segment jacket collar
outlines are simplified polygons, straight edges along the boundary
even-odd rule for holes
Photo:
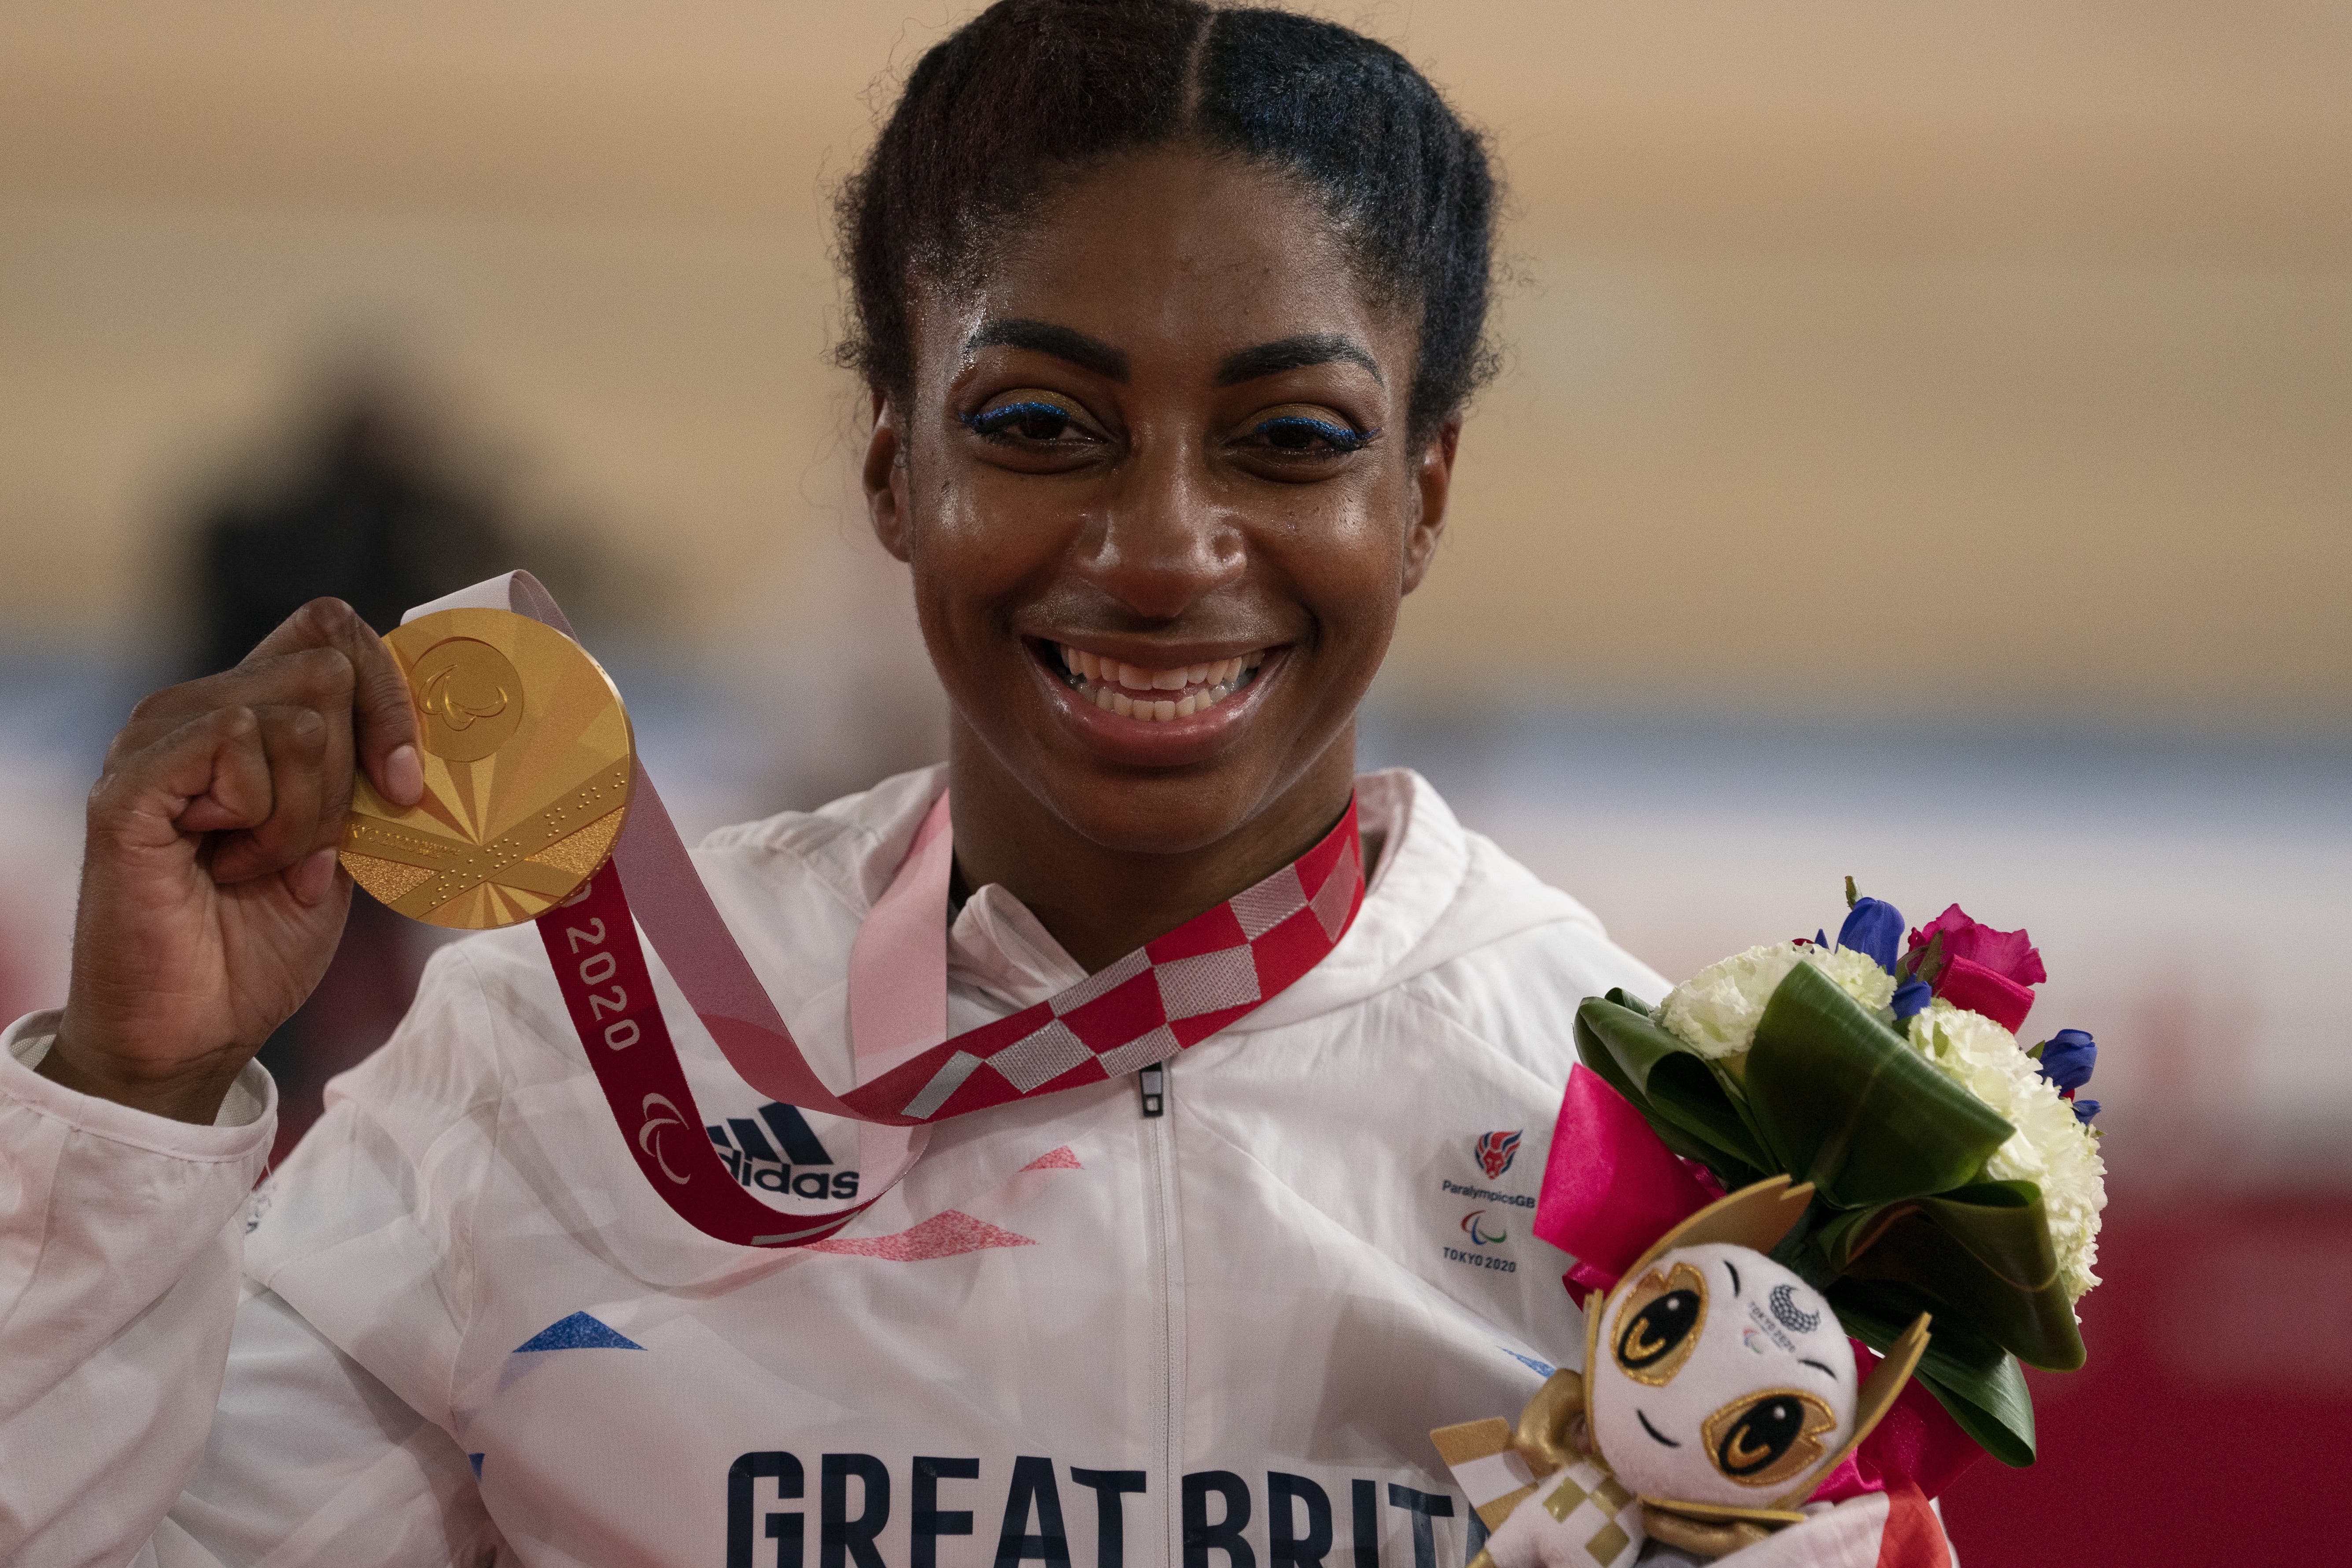
[[[1360,820],[1369,855],[1376,840],[1380,848],[1364,904],[1347,936],[1316,969],[1233,1028],[1239,1033],[1277,1028],[1353,1004],[1463,954],[1525,929],[1559,921],[1598,925],[1576,901],[1539,882],[1460,823],[1432,785],[1411,769],[1392,768],[1357,777]],[[946,785],[946,768],[940,766],[894,777],[805,817],[779,819],[754,831],[779,848],[793,848],[862,916],[890,883],[928,810]],[[950,978],[974,987],[1010,1009],[1052,996],[1083,974],[1030,912],[1003,887],[991,884],[969,900],[950,931]]]

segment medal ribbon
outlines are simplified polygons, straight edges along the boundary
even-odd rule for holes
[[[1354,800],[1327,835],[1292,863],[1042,1003],[946,1039],[946,919],[952,849],[946,797],[934,804],[898,873],[862,926],[850,962],[850,1019],[861,1083],[836,1096],[812,1068],[718,912],[652,782],[639,764],[625,822],[611,859],[577,894],[537,921],[575,1030],[633,1155],[652,1187],[685,1219],[713,1238],[740,1245],[790,1248],[829,1237],[895,1186],[921,1153],[930,1123],[1097,1082],[1162,1061],[1243,1018],[1300,978],[1338,945],[1365,893]],[[636,930],[640,924],[735,1072],[772,1100],[861,1123],[861,1201],[827,1213],[797,1215],[772,1209],[736,1182],[709,1140],[654,992]],[[517,571],[410,612],[410,617],[465,606],[512,609],[573,635],[551,597],[530,574]]]

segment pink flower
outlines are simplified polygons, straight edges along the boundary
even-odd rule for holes
[[[2025,930],[2001,932],[1969,917],[1956,903],[1925,927],[1909,933],[1906,963],[1916,973],[1932,945],[1941,938],[1942,967],[1927,976],[1937,996],[1960,1008],[1979,1013],[2015,1033],[2022,1025],[2035,1000],[2031,987],[2048,978],[2040,956]]]

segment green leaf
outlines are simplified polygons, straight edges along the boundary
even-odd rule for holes
[[[1826,1292],[1848,1333],[1877,1351],[1885,1351],[1922,1310],[1930,1312],[1929,1341],[1916,1375],[1969,1437],[2001,1463],[2017,1469],[2032,1464],[2037,1450],[2032,1398],[2017,1359],[1966,1325],[1936,1315],[1936,1303],[1904,1286],[1843,1279]]]
[[[1574,1030],[1580,1059],[1642,1114],[1664,1143],[1676,1155],[1708,1165],[1729,1185],[1731,1177],[1724,1176],[1724,1166],[1738,1168],[1738,1161],[1663,1117],[1603,1043],[1584,1015],[1583,1009],[1601,1005],[1602,998],[1589,998],[1580,1006]],[[1638,1008],[1637,1004],[1618,1001],[1622,993],[1612,990],[1606,1000],[1612,1005]]]
[[[1622,1069],[1583,1017],[1583,1009],[1579,1009],[1576,1022],[1576,1056],[1637,1112],[1659,1139],[1676,1155],[1712,1166],[1723,1154],[1667,1121]],[[1582,1006],[1595,1006],[1595,997],[1586,997]],[[1609,1001],[1616,1001],[1622,992],[1609,992]]]
[[[1781,981],[1768,1002],[1745,1065],[1744,1085],[1748,1109],[1779,1163],[1766,1166],[1815,1184],[1829,1203],[1853,1209],[1927,1196],[1976,1180],[1990,1155],[2014,1133],[2011,1124],[1958,1085],[1943,1077],[1903,1040],[1811,965],[1801,964]]]
[[[1706,1162],[1728,1186],[1745,1186],[1769,1168],[1762,1149],[1720,1071],[1643,1011],[1618,999],[1623,993],[1612,991],[1608,998],[1588,998],[1579,1006],[1576,1027],[1580,1055],[1589,1062],[1604,1054],[1616,1071],[1594,1068],[1644,1113],[1676,1152]],[[1669,1125],[1682,1135],[1682,1142],[1666,1133]]]
[[[1932,1197],[1843,1214],[1822,1228],[1817,1241],[1832,1267],[1855,1279],[1909,1284],[1933,1301],[1938,1320],[1962,1322],[2030,1365],[2054,1371],[2074,1371],[2084,1364],[2085,1350],[2059,1276],[2041,1191],[2029,1181],[1980,1183]]]

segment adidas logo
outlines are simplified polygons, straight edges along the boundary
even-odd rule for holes
[[[854,1170],[832,1170],[835,1161],[797,1108],[776,1101],[759,1106],[756,1117],[730,1117],[721,1124],[708,1125],[705,1130],[734,1178],[743,1186],[813,1199],[855,1199],[858,1189],[858,1173]]]

